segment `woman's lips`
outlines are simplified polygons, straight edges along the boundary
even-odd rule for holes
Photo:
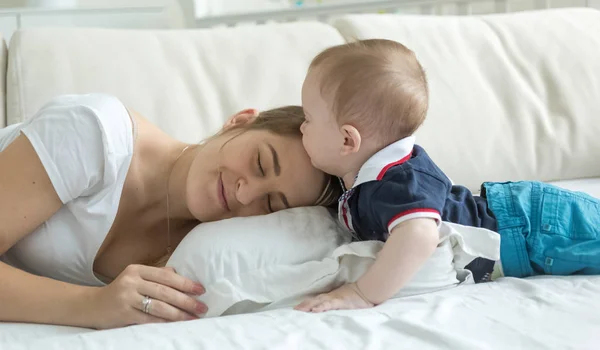
[[[226,197],[226,194],[222,180],[222,173],[219,173],[219,176],[217,184],[217,192],[220,203],[224,210],[230,211]]]

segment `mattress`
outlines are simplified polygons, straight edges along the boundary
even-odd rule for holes
[[[211,349],[481,349],[598,349],[600,336],[600,276],[579,276],[563,277],[540,276],[526,279],[503,278],[494,282],[475,285],[462,285],[449,290],[409,297],[394,299],[372,309],[308,314],[285,308],[246,314],[176,323],[143,325],[103,331],[60,326],[7,323],[0,323],[0,349],[162,349],[166,350]],[[600,198],[600,178],[560,182],[556,184],[571,189],[582,190]]]

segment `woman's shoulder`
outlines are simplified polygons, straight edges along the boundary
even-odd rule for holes
[[[87,94],[85,95],[63,95],[52,99],[46,104],[28,121],[22,126],[21,131],[29,140],[36,151],[64,204],[81,195],[86,195],[116,179],[120,168],[126,167],[133,152],[135,125],[122,102],[114,96],[103,94]]]
[[[109,153],[131,153],[133,146],[133,138],[136,128],[135,121],[130,117],[126,107],[117,97],[108,94],[92,93],[94,94],[66,95],[57,96],[44,105],[31,119],[31,123],[52,123],[50,130],[56,133],[69,133],[76,132],[83,141],[88,134],[98,132],[102,134],[104,146]]]

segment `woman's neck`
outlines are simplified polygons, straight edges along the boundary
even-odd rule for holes
[[[140,187],[138,200],[144,212],[148,213],[158,221],[166,220],[169,216],[172,221],[196,221],[187,206],[186,186],[188,173],[198,146],[193,145],[185,149],[188,145],[172,138],[150,123],[147,128],[140,129],[139,141],[136,145],[137,171]],[[167,213],[167,197],[169,201],[169,213]]]

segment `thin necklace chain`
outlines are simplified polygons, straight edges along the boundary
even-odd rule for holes
[[[187,145],[181,152],[175,160],[172,167],[167,180],[167,194],[166,198],[167,202],[167,253],[170,254],[172,253],[171,239],[170,238],[171,234],[170,221],[171,221],[170,214],[170,202],[169,191],[170,179],[172,175],[175,166],[177,162],[184,153],[191,145]]]

